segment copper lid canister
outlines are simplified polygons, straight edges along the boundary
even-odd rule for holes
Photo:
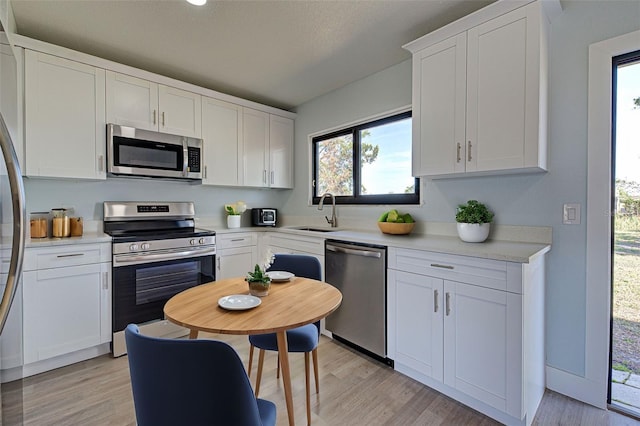
[[[82,217],[73,217],[71,218],[70,219],[70,234],[72,237],[75,236],[82,236],[83,234],[83,222]]]

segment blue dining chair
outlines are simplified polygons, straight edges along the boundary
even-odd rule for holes
[[[319,394],[317,346],[319,342],[320,328],[320,322],[317,322],[286,331],[288,348],[288,352],[304,352],[305,367],[307,420],[311,424],[310,398],[309,353],[312,353],[316,390]],[[321,280],[321,265],[318,259],[310,255],[287,254],[276,254],[273,262],[268,271],[283,271],[292,272],[295,276]],[[275,333],[269,333],[249,336],[250,347],[248,373],[250,377],[252,367],[254,347],[260,349],[258,361],[258,368],[255,391],[257,396],[259,392],[265,350],[278,351],[277,338]],[[278,378],[280,365],[278,359],[277,376]]]
[[[125,336],[136,417],[138,426],[212,425],[271,426],[276,425],[276,406],[272,402],[256,398],[241,360],[235,350],[225,342],[213,340],[164,339],[141,335],[136,325],[130,323],[125,330]]]

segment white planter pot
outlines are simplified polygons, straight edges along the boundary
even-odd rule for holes
[[[241,224],[241,215],[228,215],[227,218],[227,224],[228,228],[239,228]]]
[[[484,242],[488,237],[490,230],[490,223],[479,224],[467,223],[457,223],[457,229],[459,237],[462,241],[475,243],[478,242]]]

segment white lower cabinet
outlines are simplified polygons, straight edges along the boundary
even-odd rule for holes
[[[25,257],[25,270],[23,274],[24,358],[25,365],[100,345],[111,341],[111,274],[110,243],[102,244],[72,245],[31,249]]]
[[[245,276],[248,272],[253,270],[257,261],[257,236],[255,232],[241,233],[217,234],[216,239],[217,250],[216,257],[216,279],[221,279],[241,276]]]
[[[325,264],[324,247],[324,238],[313,237],[282,233],[270,232],[264,235],[262,243],[265,252],[269,251],[273,254],[303,254],[313,256],[319,260],[321,267],[322,279],[324,279],[324,268]]]
[[[544,256],[538,256],[526,264],[449,255],[416,250],[389,248],[389,261],[387,303],[388,309],[388,353],[395,363],[395,369],[506,424],[530,424],[544,392],[544,341],[543,337],[544,293]]]

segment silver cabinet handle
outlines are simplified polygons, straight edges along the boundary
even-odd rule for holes
[[[457,145],[456,162],[459,163],[460,163],[461,159],[461,145],[458,141]]]
[[[438,311],[438,290],[436,289],[434,289],[434,313],[437,313]]]
[[[241,242],[245,240],[244,238],[240,238],[236,239],[232,239],[231,242]]]
[[[77,257],[82,256],[85,254],[83,253],[73,253],[71,254],[57,255],[57,258],[62,258]]]
[[[439,264],[435,263],[430,264],[431,267],[441,268],[453,270],[454,268],[454,266],[448,265]]]
[[[446,306],[445,310],[446,312],[446,316],[449,316],[450,314],[450,293],[448,292],[446,292],[446,298],[445,296],[446,302],[445,300]]]
[[[204,179],[207,179],[207,167],[205,164],[204,171]]]
[[[467,146],[467,154],[468,162],[471,162],[472,158],[471,152],[471,148],[472,146],[471,141],[468,141]]]
[[[109,288],[108,272],[104,272],[103,275],[103,286],[102,286],[104,290],[108,290]]]
[[[155,108],[153,111],[153,125],[156,125],[157,124],[157,120],[156,115],[157,115],[157,111]]]
[[[221,270],[221,258],[219,255],[217,258],[217,271],[220,272]]]
[[[98,160],[98,170],[99,172],[103,172],[104,170],[104,157],[103,155],[99,155]]]
[[[267,184],[267,170],[265,170],[267,169],[263,170],[263,183]]]
[[[163,127],[165,127],[165,112],[163,111],[161,116],[162,120],[161,124],[162,124]]]
[[[271,171],[270,174],[270,183],[273,184],[274,184],[274,171]]]

